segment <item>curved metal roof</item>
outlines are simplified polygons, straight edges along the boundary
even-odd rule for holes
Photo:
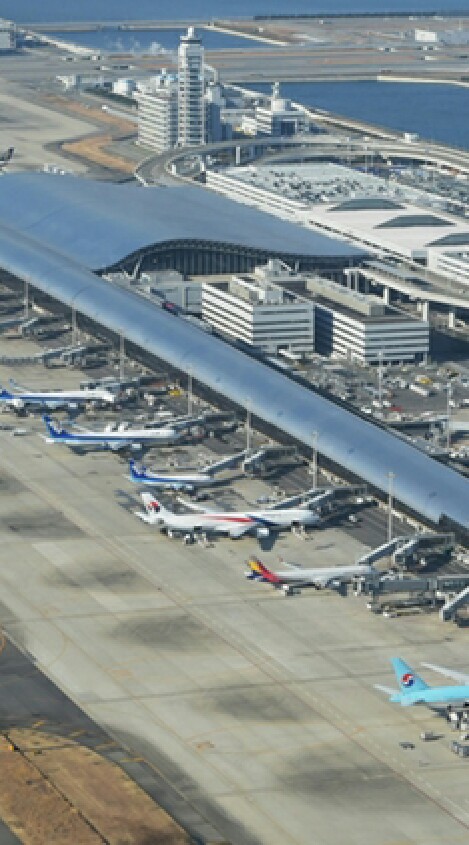
[[[292,256],[354,258],[364,253],[347,244],[249,207],[197,186],[143,188],[135,183],[118,184],[94,181],[67,175],[62,176],[43,173],[21,173],[2,175],[0,195],[0,222],[35,237],[42,243],[95,271],[111,267],[130,255],[152,245],[181,240],[218,242]]]
[[[415,511],[436,523],[443,514],[469,529],[469,481],[420,452],[406,442],[341,408],[216,338],[203,332],[180,318],[171,315],[133,293],[114,286],[37,242],[6,227],[0,227],[0,265],[16,277],[26,279],[40,289],[126,338],[183,371],[190,371],[194,377],[240,405],[248,405],[253,413],[306,444],[311,443],[313,430],[319,433],[318,451],[385,492],[388,485],[388,472],[395,472],[395,496]]]

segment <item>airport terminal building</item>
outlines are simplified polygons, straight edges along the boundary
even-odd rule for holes
[[[123,269],[133,274],[145,271],[172,269],[186,275],[204,275],[247,272],[275,256],[300,269],[315,270],[331,275],[341,274],[344,268],[357,265],[364,257],[364,252],[327,236],[306,230],[295,224],[287,223],[256,209],[249,208],[197,186],[143,188],[135,183],[120,185],[67,176],[22,173],[3,175],[0,196],[0,224],[11,226],[94,272]]]
[[[241,264],[248,249],[254,261],[263,261],[257,253],[273,253],[311,266],[323,261],[331,270],[355,262],[362,257],[357,250],[257,212],[222,198],[215,208],[212,195],[200,188],[152,189],[97,183],[72,177],[26,174],[3,176],[0,197],[0,266],[8,281],[32,286],[51,300],[79,314],[115,337],[122,337],[143,352],[150,361],[163,361],[182,374],[190,371],[195,380],[239,408],[245,408],[248,399],[252,414],[273,430],[310,448],[312,428],[318,433],[319,452],[347,476],[361,479],[386,494],[390,471],[395,474],[394,489],[396,500],[430,524],[449,527],[469,539],[468,480],[383,428],[359,416],[299,382],[182,319],[169,314],[158,305],[102,278],[96,272],[121,265],[134,271],[147,258],[153,259],[161,246],[176,257],[182,241],[207,244],[207,234],[221,256],[227,243]]]

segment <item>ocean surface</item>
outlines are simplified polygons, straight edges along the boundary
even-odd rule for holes
[[[0,0],[0,15],[21,22],[160,20],[206,20],[212,18],[252,17],[257,14],[398,14],[423,13],[445,15],[469,14],[469,0],[349,0],[240,0],[235,4],[222,0],[175,0],[171,3],[153,0],[33,0]],[[281,86],[284,95],[302,103],[403,131],[416,132],[423,138],[469,149],[469,90],[446,85],[429,85],[365,82],[292,83]],[[156,32],[114,30],[100,32],[64,34],[65,38],[87,46],[110,50],[163,52],[177,49],[180,31],[176,29]],[[203,31],[203,44],[208,48],[260,46],[259,42]],[[257,90],[269,90],[270,86],[256,85]]]
[[[239,0],[235,3],[222,0],[174,0],[170,3],[159,0],[1,0],[0,11],[2,17],[20,22],[100,21],[125,20],[176,20],[245,17],[257,15],[294,14],[314,14],[321,15],[348,14],[425,13],[436,14],[469,13],[469,0],[349,0],[266,0]]]
[[[301,103],[389,128],[416,133],[422,138],[469,149],[469,89],[449,85],[365,81],[357,82],[284,83],[280,88],[284,96]],[[270,93],[270,85],[248,85],[246,87]]]

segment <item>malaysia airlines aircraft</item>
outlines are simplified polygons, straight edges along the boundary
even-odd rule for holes
[[[372,574],[376,571],[370,564],[360,564],[329,567],[321,567],[309,569],[303,568],[295,564],[286,564],[289,568],[274,572],[269,569],[257,558],[251,557],[248,562],[249,569],[245,574],[248,579],[270,583],[275,587],[283,590],[287,596],[298,592],[304,587],[313,587],[317,589],[334,588],[351,581],[354,576]]]
[[[453,685],[447,685],[436,687],[430,687],[406,662],[399,658],[392,658],[391,662],[399,685],[399,690],[376,684],[375,688],[388,694],[392,703],[398,703],[402,706],[409,706],[423,704],[434,710],[446,710],[452,706],[469,706],[469,675],[453,670],[423,662],[423,666],[454,680],[460,683]]]
[[[50,436],[45,439],[47,443],[57,443],[73,447],[93,447],[108,448],[114,451],[126,448],[141,448],[142,444],[169,445],[176,443],[184,437],[186,432],[176,426],[165,426],[139,429],[128,427],[123,424],[113,431],[110,426],[100,431],[94,431],[77,427],[76,431],[71,432],[56,423],[48,416],[44,416],[43,418]]]
[[[16,409],[22,409],[28,406],[35,405],[39,407],[53,409],[74,405],[84,404],[89,401],[97,401],[108,404],[113,404],[116,400],[116,395],[105,388],[88,388],[72,390],[54,391],[34,391],[23,388],[12,380],[9,380],[13,390],[0,389],[0,401]]]
[[[270,509],[241,512],[220,512],[207,510],[187,502],[183,503],[194,512],[178,514],[165,508],[151,493],[141,493],[145,512],[135,511],[136,515],[148,524],[164,526],[169,536],[179,533],[193,535],[197,533],[216,533],[227,534],[234,540],[248,533],[253,533],[259,538],[268,537],[272,531],[276,531],[297,525],[308,526],[318,525],[320,518],[317,513],[306,508]]]
[[[208,487],[217,483],[217,474],[226,469],[232,468],[241,462],[245,455],[245,451],[235,455],[226,457],[215,463],[207,465],[198,471],[175,472],[161,471],[150,472],[144,466],[138,467],[134,461],[130,461],[130,473],[129,477],[132,482],[163,489],[168,489],[189,492],[199,488]]]

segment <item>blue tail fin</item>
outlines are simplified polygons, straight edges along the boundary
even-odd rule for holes
[[[0,391],[0,400],[11,400],[14,398],[13,394],[4,388],[3,387]]]
[[[57,427],[54,423],[51,417],[47,415],[43,415],[43,420],[51,437],[51,438],[55,439],[59,438],[62,433],[62,429]]]
[[[132,459],[129,463],[130,471],[130,476],[133,481],[141,481],[145,479],[146,470],[143,466],[139,469],[136,464]]]
[[[391,662],[398,681],[401,692],[405,693],[408,692],[421,691],[429,689],[429,685],[417,674],[412,669],[407,663],[400,658],[392,658]]]

